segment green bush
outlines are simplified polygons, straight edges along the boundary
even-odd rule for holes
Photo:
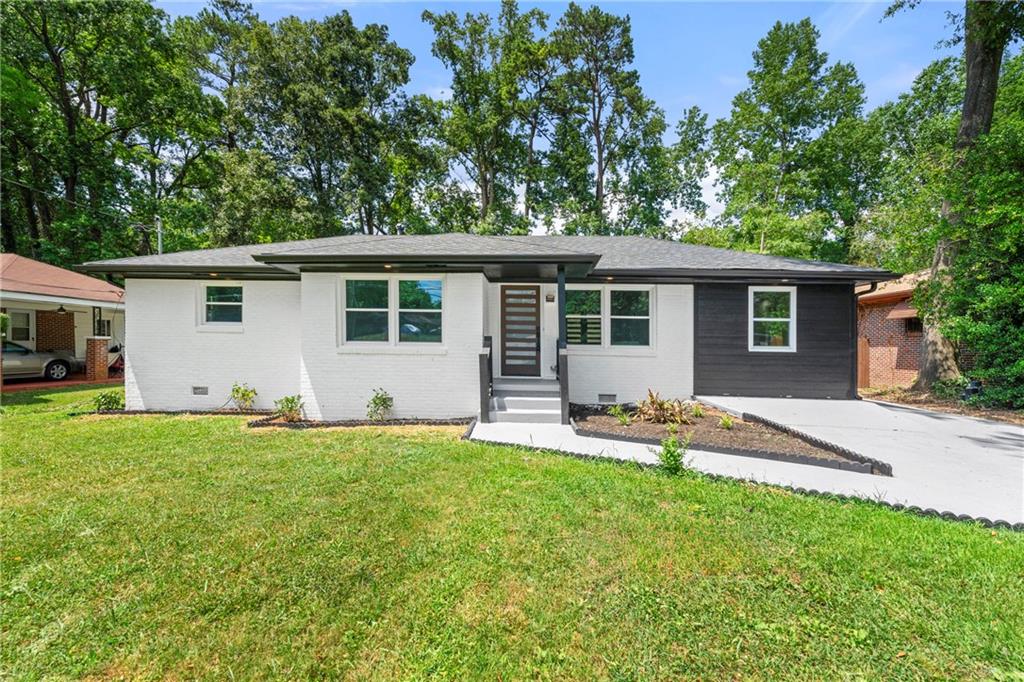
[[[719,420],[718,426],[723,429],[727,430],[731,430],[733,428],[734,424],[733,418],[727,414],[723,414]]]
[[[963,391],[966,387],[968,381],[967,377],[961,376],[953,379],[939,380],[932,385],[931,392],[935,397],[946,400],[960,400]]]
[[[611,416],[617,419],[622,426],[628,426],[631,420],[631,415],[620,405],[612,405],[607,409],[607,413]]]
[[[252,409],[257,394],[256,390],[250,387],[245,383],[240,384],[236,382],[232,387],[231,392],[231,399],[238,410],[246,411]]]
[[[694,418],[704,418],[705,414],[703,407],[700,403],[694,403],[691,409],[691,413]]]
[[[111,411],[125,410],[125,400],[123,392],[118,390],[113,390],[109,391],[105,391],[96,395],[93,399],[94,407],[96,412]]]
[[[659,460],[662,470],[666,473],[673,476],[678,475],[685,469],[685,456],[689,446],[691,437],[689,433],[680,441],[675,423],[668,426],[669,437],[662,440],[659,455]]]
[[[285,421],[290,422],[297,422],[302,420],[303,401],[299,395],[286,396],[275,401],[276,414]]]
[[[367,418],[373,421],[381,421],[387,418],[393,408],[394,400],[382,387],[374,390],[373,395],[367,404]]]

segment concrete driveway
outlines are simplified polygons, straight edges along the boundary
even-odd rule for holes
[[[1014,425],[872,401],[855,401],[722,397],[698,397],[703,401],[736,413],[750,412],[893,465],[893,477],[868,476],[829,470],[815,471],[813,485],[816,489],[883,500],[890,502],[1014,523],[1024,523],[1024,428]],[[792,481],[779,481],[777,471],[774,481],[809,488],[812,482],[805,479],[807,472],[794,476]]]

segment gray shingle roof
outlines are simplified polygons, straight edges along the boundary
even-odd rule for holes
[[[817,275],[863,279],[890,279],[888,271],[856,266],[765,255],[634,236],[497,236],[451,233],[432,235],[382,236],[357,235],[191,251],[91,262],[81,266],[84,271],[103,272],[191,270],[246,270],[256,272],[276,272],[274,260],[295,263],[308,258],[310,262],[330,260],[338,262],[396,259],[455,260],[519,260],[595,262],[594,272],[600,274],[657,272],[661,274],[727,271],[733,274],[768,272],[808,276]]]

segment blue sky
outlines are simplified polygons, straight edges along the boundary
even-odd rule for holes
[[[631,16],[637,67],[644,91],[661,105],[673,123],[684,109],[697,104],[714,119],[728,114],[731,98],[745,86],[745,73],[752,66],[751,52],[776,20],[796,21],[809,16],[821,32],[820,45],[833,60],[852,61],[866,87],[869,109],[886,102],[908,88],[916,74],[931,61],[952,51],[936,45],[951,33],[945,13],[962,9],[962,2],[930,2],[882,21],[887,2],[600,2],[607,11]],[[419,18],[423,10],[468,12],[497,11],[497,3],[469,2],[424,3],[416,2],[328,2],[293,0],[285,2],[253,2],[262,19],[270,21],[289,15],[316,19],[346,9],[358,24],[381,23],[388,25],[393,39],[416,56],[408,90],[442,97],[451,80],[443,67],[430,53],[431,31]],[[188,0],[159,0],[156,4],[173,15],[197,13],[205,3]],[[521,3],[522,7],[538,6],[557,19],[567,2]]]

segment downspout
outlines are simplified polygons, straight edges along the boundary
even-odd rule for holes
[[[851,381],[849,395],[851,399],[860,399],[858,391],[859,359],[858,345],[859,333],[859,297],[874,292],[878,286],[878,282],[871,282],[868,290],[858,293],[856,291],[856,283],[853,283],[853,293],[851,307]]]

